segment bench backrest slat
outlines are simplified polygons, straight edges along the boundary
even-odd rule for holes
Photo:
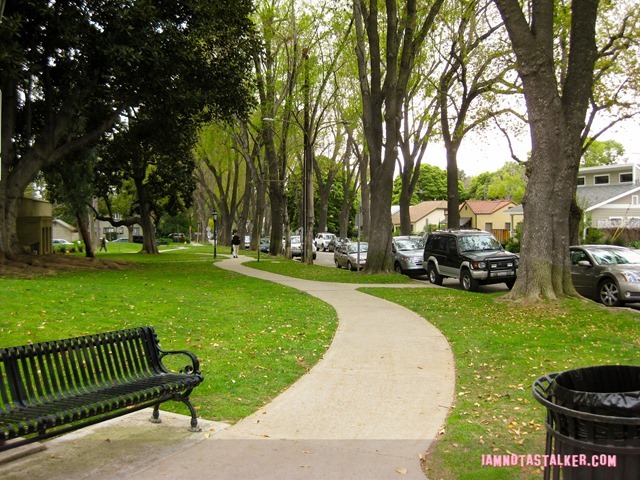
[[[143,377],[164,370],[159,360],[157,337],[152,327],[139,327],[135,328],[15,347],[0,348],[0,411],[10,410],[19,405],[36,404],[54,398],[60,398],[80,392],[93,390],[105,385],[117,384],[127,379]]]

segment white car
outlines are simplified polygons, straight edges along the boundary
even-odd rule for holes
[[[329,242],[337,236],[331,233],[318,233],[315,238],[315,245],[318,250],[328,251],[329,247]]]
[[[291,254],[293,258],[298,257],[302,257],[302,241],[301,236],[291,236]],[[317,250],[316,245],[312,243],[313,258],[315,261],[317,254],[316,255]]]
[[[68,241],[65,239],[53,239],[52,242],[53,245],[73,245],[73,243]]]

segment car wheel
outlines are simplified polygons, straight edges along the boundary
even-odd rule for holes
[[[352,271],[355,270],[355,269],[350,261],[349,262],[348,260],[347,265],[348,270]]]
[[[341,267],[337,259],[334,259],[334,260],[336,267],[340,269]]]
[[[443,277],[438,272],[434,264],[430,263],[428,267],[428,275],[430,283],[437,285],[442,285],[443,281]]]
[[[599,294],[599,298],[602,303],[606,306],[613,307],[617,306],[621,306],[623,303],[620,298],[620,293],[618,285],[616,281],[610,278],[606,278],[600,282],[598,290]]]
[[[397,273],[402,274],[404,273],[401,266],[397,261],[394,265],[394,271]]]
[[[466,269],[462,271],[460,278],[460,283],[462,287],[465,291],[476,292],[479,288],[479,282],[471,276],[471,274],[469,270]]]

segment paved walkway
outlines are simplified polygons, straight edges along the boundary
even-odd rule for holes
[[[438,330],[413,312],[394,304],[356,291],[359,285],[306,281],[256,270],[241,265],[248,257],[217,262],[218,267],[302,290],[332,305],[337,311],[339,323],[334,340],[321,361],[291,387],[259,411],[232,426],[205,422],[204,433],[178,437],[164,454],[157,453],[161,444],[145,441],[143,436],[123,442],[125,446],[120,462],[113,458],[98,463],[97,458],[109,457],[110,453],[94,453],[90,474],[82,477],[70,470],[71,460],[61,463],[66,478],[205,479],[290,479],[370,480],[398,478],[424,480],[419,458],[429,447],[443,423],[451,405],[454,388],[454,362],[448,343]],[[111,438],[99,445],[108,452],[122,445]],[[32,480],[39,479],[36,469],[23,468],[22,473]],[[147,448],[149,457],[138,459],[133,452],[136,448]],[[99,429],[105,434],[115,438],[116,432],[110,426]],[[4,478],[28,478],[10,475],[0,465],[0,475]],[[43,478],[56,478],[56,473],[50,467]],[[91,441],[81,440],[82,446],[75,449],[84,451]],[[51,449],[33,456],[52,454]]]

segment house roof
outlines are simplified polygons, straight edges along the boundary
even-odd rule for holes
[[[504,213],[512,215],[523,215],[524,213],[523,204],[518,204],[520,205],[517,205],[507,209]]]
[[[633,163],[618,163],[620,164],[601,165],[589,167],[580,167],[578,176],[588,174],[626,171],[640,170],[640,165]]]
[[[610,202],[630,194],[640,191],[640,187],[636,185],[629,185],[611,184],[609,185],[579,186],[576,193],[578,205],[588,210]]]
[[[434,201],[425,201],[410,207],[410,216],[411,222],[416,222],[439,209],[447,211],[447,200],[436,200]],[[392,223],[396,225],[400,223],[400,215],[399,211],[392,214]]]
[[[516,203],[510,200],[468,200],[459,205],[461,210],[465,204],[470,208],[473,213],[477,215],[482,214],[492,214],[506,207],[516,206]]]
[[[78,230],[77,228],[60,219],[54,217],[53,222],[55,224],[57,224],[66,229],[72,232],[77,232]]]

